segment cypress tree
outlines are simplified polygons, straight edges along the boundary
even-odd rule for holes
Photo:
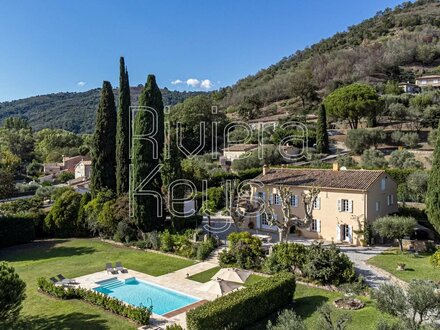
[[[116,177],[115,172],[116,168],[115,151],[116,117],[116,111],[113,91],[110,82],[104,80],[102,88],[100,100],[97,111],[95,131],[93,137],[92,148],[91,152],[92,158],[92,165],[91,182],[92,196],[96,197],[97,193],[105,189],[116,190]]]
[[[316,135],[316,148],[318,153],[327,153],[329,150],[329,140],[328,136],[327,127],[326,110],[324,104],[321,104],[318,114],[317,128]]]
[[[440,124],[439,124],[437,139],[433,156],[432,168],[430,174],[426,198],[426,208],[428,216],[429,221],[433,226],[438,233],[440,233]]]
[[[119,101],[117,119],[116,148],[116,174],[117,194],[120,195],[127,193],[129,189],[129,166],[130,162],[129,155],[129,136],[130,114],[130,90],[128,73],[122,56],[120,60],[119,96]]]
[[[163,159],[164,135],[164,109],[161,92],[155,81],[155,75],[149,75],[146,83],[139,99],[139,106],[151,108],[155,110],[158,124],[157,133],[154,138],[157,142],[159,156],[157,160],[153,158],[153,143],[144,139],[133,139],[132,162],[132,185],[131,189],[138,187],[153,171]],[[164,220],[164,213],[160,218],[157,211],[157,200],[153,196],[139,195],[134,194],[132,200],[133,204],[134,220],[139,229],[143,231],[150,231],[159,229],[163,226]],[[144,136],[150,134],[154,127],[154,119],[152,115],[142,109],[135,114],[133,134],[137,136]],[[162,188],[162,181],[160,173],[156,173],[142,188],[142,190],[154,191],[161,194]],[[135,191],[130,192],[135,194]]]

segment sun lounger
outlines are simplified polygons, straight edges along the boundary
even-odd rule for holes
[[[113,267],[111,263],[106,263],[105,268],[107,272],[108,273],[114,274],[112,273],[118,272]]]
[[[118,271],[122,273],[127,272],[127,270],[123,267],[121,262],[116,262],[115,268],[117,272]]]
[[[76,284],[78,283],[74,280],[70,279],[66,279],[62,274],[58,274],[57,276],[59,279],[61,283],[70,284]]]
[[[54,277],[51,277],[50,279],[53,284],[55,284],[59,283],[59,280]]]

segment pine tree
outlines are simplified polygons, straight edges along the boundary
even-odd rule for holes
[[[95,131],[93,137],[92,148],[91,152],[92,158],[92,165],[91,182],[92,196],[96,198],[97,192],[107,189],[114,191],[116,190],[116,177],[115,172],[116,168],[115,151],[116,117],[116,111],[113,91],[110,82],[104,80],[102,88],[100,100],[97,111]]]
[[[324,104],[321,104],[318,115],[317,129],[316,134],[316,148],[318,153],[327,153],[329,150],[329,142],[327,128],[326,110]]]
[[[139,98],[139,106],[153,108],[157,117],[157,134],[153,137],[157,142],[159,158],[154,160],[153,153],[153,143],[144,139],[133,139],[132,162],[133,165],[132,184],[131,190],[137,188],[154,170],[163,158],[164,136],[164,110],[161,92],[155,81],[155,75],[149,75],[145,86]],[[134,219],[137,226],[144,231],[150,231],[159,229],[163,226],[164,220],[164,213],[160,218],[157,209],[157,200],[153,196],[143,195],[137,195],[135,190],[130,192],[133,194],[133,205]],[[154,119],[152,115],[147,112],[140,109],[135,116],[133,134],[136,136],[144,136],[150,134],[154,127]],[[162,180],[159,172],[142,187],[142,190],[154,191],[161,194],[162,188]]]
[[[440,233],[440,133],[440,125],[439,125],[433,158],[432,167],[428,184],[428,188],[426,198],[426,208],[428,216],[429,221],[433,226],[438,233]]]
[[[129,166],[130,162],[129,153],[129,147],[130,139],[129,135],[130,115],[130,91],[128,73],[122,56],[120,60],[119,96],[119,102],[117,118],[116,149],[116,172],[117,194],[122,195],[128,192],[129,188]]]

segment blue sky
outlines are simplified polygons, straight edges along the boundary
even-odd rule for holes
[[[342,0],[283,0],[277,1],[255,0],[195,0],[153,1],[147,0],[106,1],[6,0],[0,3],[0,101],[17,99],[34,95],[65,91],[83,91],[101,86],[103,80],[109,80],[116,87],[118,82],[119,56],[124,55],[130,76],[131,85],[143,84],[148,73],[155,73],[160,87],[181,90],[209,90],[233,84],[239,79],[256,72],[305,47],[374,15],[379,10],[399,4],[397,0],[372,0],[364,1]],[[179,80],[183,83],[172,84]]]

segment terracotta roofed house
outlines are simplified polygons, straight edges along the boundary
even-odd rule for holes
[[[362,235],[358,234],[363,228],[366,223],[371,223],[379,217],[396,212],[398,207],[396,198],[397,192],[397,186],[394,180],[383,170],[342,170],[335,164],[333,170],[317,169],[298,169],[276,168],[272,169],[264,168],[262,174],[253,180],[251,191],[251,198],[259,197],[272,204],[278,218],[282,218],[281,205],[278,187],[283,186],[291,187],[292,193],[291,205],[293,212],[300,218],[304,218],[304,206],[302,202],[302,194],[314,186],[321,189],[314,206],[313,215],[314,220],[309,228],[293,228],[299,234],[307,238],[339,242],[346,242],[357,245],[361,243]],[[264,214],[250,216],[247,222],[254,222],[254,228],[264,231],[274,231],[278,229],[269,225]],[[262,183],[262,187],[257,186],[257,182]]]
[[[258,144],[235,144],[227,147],[223,149],[223,158],[227,161],[233,162],[235,160],[239,158],[244,154],[253,150],[255,150],[258,148]]]
[[[436,87],[436,88],[440,87],[440,75],[425,75],[427,76],[422,76],[418,78],[416,78],[416,85],[420,87]]]

